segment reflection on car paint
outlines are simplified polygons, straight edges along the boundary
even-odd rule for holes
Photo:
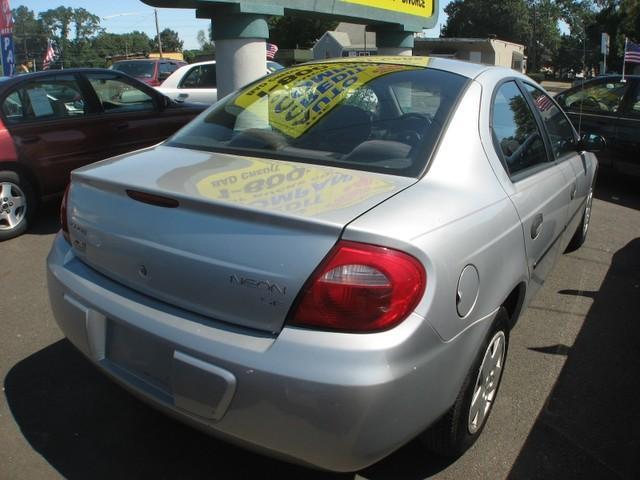
[[[342,208],[346,208],[379,194],[391,191],[395,186],[391,183],[369,175],[347,170],[343,172],[339,170],[281,162],[277,163],[262,161],[258,159],[242,159],[243,165],[231,171],[205,172],[206,177],[196,182],[196,188],[201,195],[212,199],[226,201],[230,203],[258,207],[268,207],[273,210],[291,213],[298,213],[313,216]]]

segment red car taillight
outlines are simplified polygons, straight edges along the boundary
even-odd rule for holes
[[[340,241],[332,250],[310,278],[299,295],[296,305],[290,314],[288,324],[334,330],[357,332],[373,332],[389,329],[399,324],[414,310],[424,293],[426,286],[426,273],[421,263],[414,257],[402,252],[384,247],[348,241]]]
[[[70,181],[65,190],[62,200],[60,210],[60,219],[61,229],[63,233],[64,238],[70,243],[70,239],[68,226],[67,211],[67,205],[69,189],[71,184]]]

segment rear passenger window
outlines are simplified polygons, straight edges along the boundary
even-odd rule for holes
[[[36,120],[47,120],[81,116],[86,113],[86,105],[81,90],[73,76],[61,75],[50,79],[35,80],[9,94],[5,99],[2,105],[3,113],[8,122],[13,123]]]
[[[24,115],[23,104],[22,100],[18,91],[14,91],[7,96],[4,101],[2,105],[2,110],[5,118],[8,122],[13,123],[18,122],[24,120]]]
[[[179,88],[192,88],[196,89],[205,88],[216,88],[216,64],[210,64],[208,65],[202,65],[194,67],[187,73],[180,84]]]
[[[508,172],[512,176],[543,165],[549,161],[543,140],[534,116],[523,94],[514,81],[504,83],[499,87],[494,100],[492,116],[492,129],[495,147]]]
[[[576,138],[572,127],[568,119],[553,102],[549,96],[539,89],[529,84],[524,84],[527,91],[532,95],[535,105],[538,110],[547,130],[551,143],[552,148],[556,159],[568,153],[576,152]]]
[[[150,95],[125,81],[124,79],[111,74],[95,73],[89,73],[87,76],[99,99],[103,108],[106,113],[115,112],[128,112],[151,111],[155,110],[153,99]]]

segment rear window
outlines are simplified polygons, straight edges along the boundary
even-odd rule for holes
[[[280,71],[263,78],[216,104],[180,131],[167,143],[171,146],[292,160],[319,165],[328,165],[416,177],[422,172],[442,130],[467,81],[463,76],[413,65],[397,65],[355,61],[351,62],[304,65]]]
[[[155,65],[156,62],[150,61],[124,61],[122,62],[117,62],[113,64],[112,69],[120,71],[137,78],[153,78],[154,75]]]

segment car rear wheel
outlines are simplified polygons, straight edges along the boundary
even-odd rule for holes
[[[473,364],[464,382],[461,390],[453,406],[441,419],[421,436],[421,440],[430,451],[446,457],[458,457],[471,447],[480,435],[492,410],[498,392],[506,358],[508,346],[508,315],[506,310],[503,306],[498,312]]]
[[[586,240],[587,235],[590,223],[593,197],[593,187],[591,187],[587,198],[582,220],[570,242],[567,247],[566,252],[571,252],[580,248]]]
[[[28,182],[21,177],[18,173],[11,171],[0,171],[0,241],[9,239],[20,235],[26,231],[35,208],[35,199],[32,189]]]

